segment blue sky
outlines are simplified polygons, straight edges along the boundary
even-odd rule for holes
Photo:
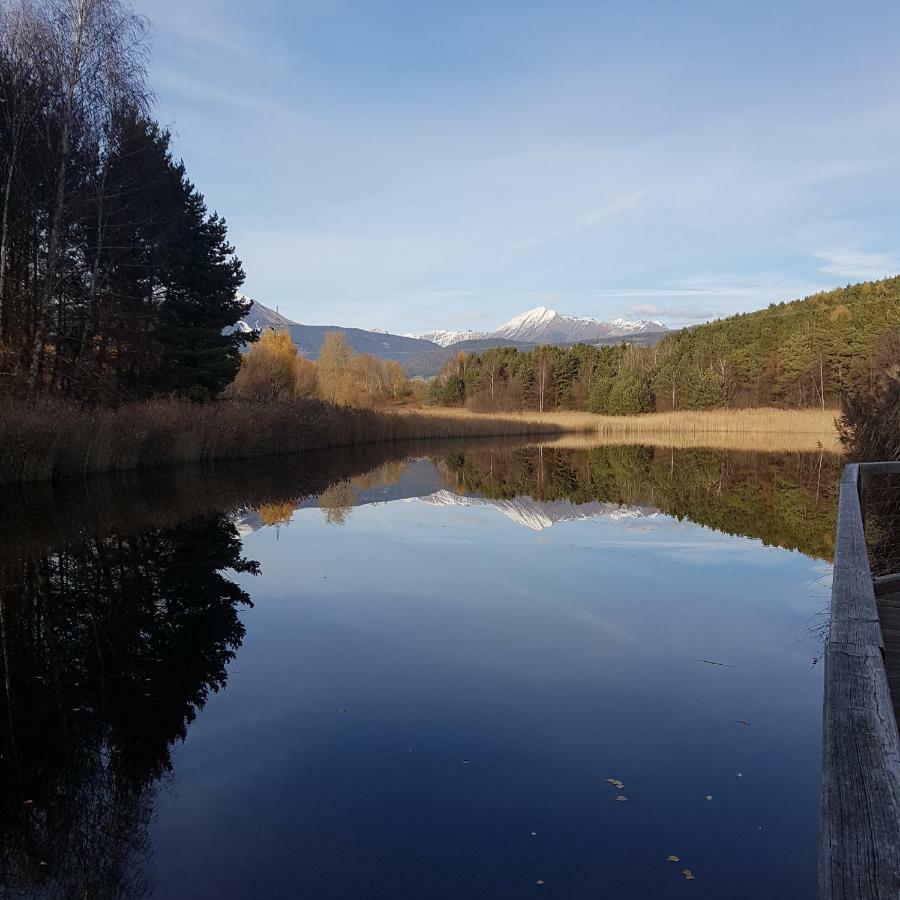
[[[152,78],[160,119],[176,133],[176,149],[210,206],[224,214],[247,273],[245,292],[300,322],[422,332],[435,328],[492,328],[525,308],[543,304],[573,315],[651,317],[678,326],[801,296],[823,288],[900,272],[900,60],[896,51],[900,6],[895,2],[623,2],[471,0],[136,0],[136,8],[152,20]]]

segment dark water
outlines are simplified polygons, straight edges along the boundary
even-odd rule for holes
[[[566,449],[490,447],[482,444],[286,461],[6,494],[0,516],[0,638],[4,679],[0,701],[0,896],[220,898],[814,897],[821,695],[818,629],[826,604],[839,461],[833,458],[627,448]]]

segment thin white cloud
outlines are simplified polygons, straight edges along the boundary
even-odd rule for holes
[[[891,276],[900,272],[900,257],[885,253],[869,253],[852,249],[820,251],[813,255],[826,263],[820,270],[824,273],[851,279],[865,280]]]

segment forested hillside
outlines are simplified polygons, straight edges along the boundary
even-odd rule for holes
[[[857,284],[674,333],[652,347],[541,347],[525,354],[504,347],[477,355],[459,354],[447,363],[430,387],[429,401],[441,405],[467,405],[477,409],[586,409],[597,413],[624,414],[685,409],[737,408],[768,405],[786,407],[834,407],[877,389],[890,362],[885,347],[893,330],[900,328],[900,276],[880,281]]]

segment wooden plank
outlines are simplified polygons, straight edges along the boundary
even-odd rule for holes
[[[900,474],[900,462],[891,461],[885,462],[870,462],[857,464],[860,471],[866,476],[873,475],[893,475]]]
[[[885,647],[885,667],[892,699],[895,717],[900,725],[900,586],[898,586],[898,593],[884,595],[878,599],[878,607]]]
[[[896,900],[900,895],[900,743],[884,659],[884,641],[866,548],[859,490],[859,466],[849,465],[843,473],[839,503],[830,628],[825,650],[825,687],[823,725],[823,757],[819,867],[819,893],[821,898],[852,898],[870,900]]]
[[[825,657],[826,709],[824,728],[822,803],[819,882],[821,898],[857,898],[863,900],[896,900],[900,893],[900,760],[895,718],[879,649],[852,645],[842,649],[832,644]]]
[[[873,584],[876,596],[879,597],[895,593],[900,592],[900,574],[892,574],[890,575],[881,576],[873,578]]]

